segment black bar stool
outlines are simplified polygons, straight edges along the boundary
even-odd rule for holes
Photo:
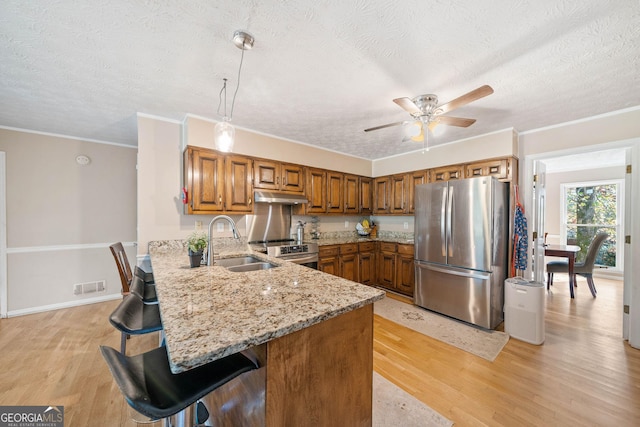
[[[123,298],[123,300],[110,315],[109,320],[112,325],[122,333],[121,342],[121,353],[126,355],[126,340],[128,335],[139,335],[159,331],[163,329],[159,308],[157,304],[153,305],[145,304],[140,298],[133,294],[129,294]]]
[[[145,353],[133,356],[127,356],[110,347],[100,346],[101,352],[116,382],[127,402],[133,409],[154,420],[165,418],[178,414],[190,427],[205,421],[197,420],[197,401],[212,391],[240,375],[257,368],[253,362],[242,354],[237,353],[178,374],[173,374],[170,369],[166,348],[160,347]]]
[[[131,294],[135,295],[140,299],[146,304],[158,304],[155,284],[151,284],[145,283],[143,279],[135,274],[131,282],[130,289]]]

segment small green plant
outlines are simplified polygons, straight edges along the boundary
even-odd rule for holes
[[[187,238],[188,248],[193,252],[202,252],[207,246],[207,236],[202,232],[195,231]]]

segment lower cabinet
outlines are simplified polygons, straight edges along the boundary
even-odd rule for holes
[[[320,246],[319,251],[319,260],[318,267],[320,271],[371,286],[379,286],[412,297],[414,293],[414,261],[413,257],[414,249],[413,245],[388,242],[362,242],[337,245]]]

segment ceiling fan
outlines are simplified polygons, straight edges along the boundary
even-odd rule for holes
[[[394,99],[395,103],[405,110],[412,116],[413,120],[397,122],[374,127],[363,130],[367,132],[400,125],[415,123],[420,125],[420,133],[410,138],[415,141],[423,141],[425,124],[431,131],[439,124],[461,127],[467,127],[473,124],[477,120],[473,119],[446,116],[442,115],[474,101],[489,95],[493,93],[493,89],[488,85],[484,85],[459,97],[445,104],[438,105],[438,97],[433,94],[419,95],[412,99],[406,97]]]

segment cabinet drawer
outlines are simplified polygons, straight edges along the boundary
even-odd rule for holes
[[[359,252],[365,252],[374,251],[375,249],[375,242],[362,242],[360,243],[359,244]]]
[[[385,242],[381,242],[380,245],[380,250],[384,252],[396,252],[396,243]]]
[[[339,253],[339,246],[337,245],[330,245],[328,246],[320,246],[319,249],[319,257],[324,257],[337,256]]]
[[[399,254],[412,255],[414,254],[414,247],[413,245],[405,244],[398,244],[398,248],[397,251]]]
[[[357,253],[358,251],[358,245],[357,243],[353,243],[351,244],[346,244],[340,245],[340,254],[346,254]]]

